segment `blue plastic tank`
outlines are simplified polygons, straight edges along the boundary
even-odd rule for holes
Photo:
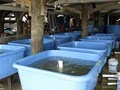
[[[0,80],[12,75],[16,73],[17,71],[18,70],[12,67],[14,66],[12,66],[14,62],[22,58],[24,58],[24,54],[25,48],[23,47],[18,46],[6,45],[2,44],[1,46],[0,44]]]
[[[75,33],[70,32],[66,33],[61,33],[57,35],[64,35],[72,37],[72,41],[76,41],[80,39],[81,36],[80,33]]]
[[[101,39],[103,42],[103,40],[108,41],[112,41],[112,49],[116,48],[115,47],[115,38],[111,37],[101,36],[103,37],[99,36],[86,36],[88,37],[84,37],[79,40],[85,39],[92,40],[99,40],[101,43]]]
[[[22,90],[94,90],[94,89],[96,85],[98,76],[97,73],[99,65],[99,61],[101,60],[101,56],[96,54],[82,53],[66,51],[58,50],[55,50],[51,51],[47,51],[39,53],[35,55],[30,56],[19,61],[15,63],[14,64],[13,66],[18,69],[18,71],[22,87]],[[78,76],[65,74],[57,72],[50,71],[48,70],[40,69],[30,66],[30,65],[38,60],[42,62],[39,64],[43,64],[41,63],[45,61],[43,59],[51,57],[51,56],[54,57],[72,58],[75,60],[77,59],[78,60],[74,62],[83,65],[87,65],[87,64],[87,61],[92,62],[94,62],[93,66],[88,73],[84,75],[80,75]],[[80,63],[80,61],[85,62],[86,62],[86,63]],[[68,59],[67,61],[69,62],[70,60]],[[64,63],[63,66],[64,70],[65,69],[64,67]],[[87,55],[87,59],[86,57]]]
[[[99,74],[101,71],[101,70],[105,64],[107,59],[108,49],[109,51],[109,45],[105,43],[90,42],[83,42],[77,41],[73,41],[71,42],[59,45],[58,48],[58,49],[62,50],[73,51],[78,52],[91,53],[98,54],[102,56],[101,64],[99,70]]]
[[[115,34],[96,34],[91,36],[98,36],[96,37],[100,38],[108,39],[111,40],[109,39],[114,40],[113,48],[115,48],[117,37],[116,38]]]
[[[31,39],[22,39],[24,40],[19,40],[8,42],[9,45],[13,45],[22,46],[26,48],[25,55],[26,56],[32,55],[31,54]],[[54,45],[53,40],[47,39],[44,38],[43,42],[44,44],[43,48],[44,52],[46,50],[53,50],[54,48],[54,47],[53,43]]]
[[[108,48],[107,56],[110,57],[112,50],[112,41],[102,40],[92,40],[84,39],[80,39],[81,42],[89,42],[93,43],[91,42],[102,43],[107,43],[105,44],[109,45],[109,50]]]
[[[59,35],[55,34],[57,35],[50,35],[43,37],[45,38],[53,40],[54,44],[54,49],[57,49],[57,46],[64,43],[72,41],[72,38],[69,36],[63,35]]]

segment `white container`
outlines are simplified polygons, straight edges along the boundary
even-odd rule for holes
[[[109,72],[114,73],[116,73],[117,72],[118,60],[114,59],[116,58],[113,58],[109,59],[109,60],[108,64],[109,62],[108,70],[109,68]]]

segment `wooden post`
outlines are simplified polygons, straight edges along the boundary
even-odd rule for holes
[[[20,12],[16,12],[15,14],[17,22],[17,35],[23,35],[23,25],[22,16],[20,16],[24,13]]]
[[[86,4],[82,4],[82,26],[81,24],[82,28],[82,37],[89,35],[88,34],[88,5]]]
[[[43,12],[44,8],[43,0],[31,0],[31,20],[32,18],[31,23],[31,36],[32,44],[31,42],[32,48],[32,54],[38,53],[39,52],[43,50],[43,40],[44,26],[44,12],[43,14],[44,10]]]
[[[94,33],[97,33],[99,29],[99,27],[100,15],[99,11],[97,11],[93,13],[94,15]],[[93,4],[93,8],[96,8],[96,4],[94,2]]]
[[[0,32],[4,32],[4,28],[3,17],[3,12],[1,10],[0,15]]]

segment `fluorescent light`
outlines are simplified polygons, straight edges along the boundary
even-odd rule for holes
[[[117,3],[120,4],[120,2]]]

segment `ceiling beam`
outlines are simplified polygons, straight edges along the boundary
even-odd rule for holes
[[[113,5],[117,4],[119,2],[111,2],[107,3],[100,5],[95,8],[90,10],[90,14],[92,14],[96,12],[106,8]]]
[[[69,12],[75,13],[81,15],[81,11],[78,10],[74,8],[66,6],[63,6],[63,9],[66,10],[71,11]]]
[[[61,4],[70,4],[83,3],[96,3],[103,2],[107,2],[120,1],[120,0],[59,0],[57,1]]]
[[[103,12],[101,16],[104,16],[112,13],[120,9],[113,9],[108,11],[104,13]]]
[[[28,12],[28,8],[23,8],[19,7],[11,6],[0,5],[0,10],[1,10],[14,11],[15,11]]]

